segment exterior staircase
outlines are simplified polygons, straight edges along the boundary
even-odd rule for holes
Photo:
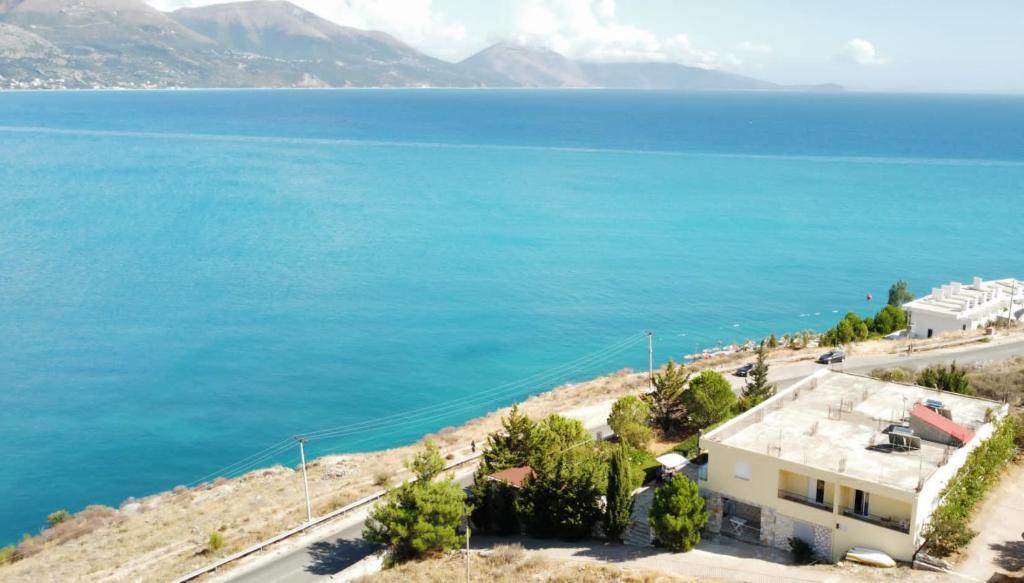
[[[625,544],[637,546],[652,546],[653,532],[648,523],[648,515],[653,499],[653,487],[643,487],[634,492],[634,504],[629,526],[623,535],[623,540]]]

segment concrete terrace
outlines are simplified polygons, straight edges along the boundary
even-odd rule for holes
[[[704,438],[742,449],[913,492],[947,461],[956,448],[923,440],[920,450],[903,452],[891,451],[887,434],[883,433],[890,425],[904,423],[915,404],[931,399],[939,400],[952,411],[953,421],[972,430],[984,424],[988,412],[1003,407],[1000,403],[911,385],[888,382],[850,374],[823,371],[781,393],[761,406],[708,434]]]
[[[1024,301],[1024,282],[1011,278],[997,280],[983,281],[979,278],[975,278],[970,285],[955,282],[933,289],[931,294],[904,304],[905,309],[931,312],[944,315],[964,316],[974,311],[1005,311],[1010,299],[1016,304]]]

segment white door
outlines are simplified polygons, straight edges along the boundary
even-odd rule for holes
[[[807,483],[807,492],[806,496],[809,501],[815,501],[817,494],[817,480],[812,478],[808,478]]]

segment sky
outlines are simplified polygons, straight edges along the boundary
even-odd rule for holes
[[[549,48],[573,58],[603,61],[667,61],[733,72],[785,84],[837,82],[853,90],[883,91],[1024,93],[1024,0],[1013,0],[733,0],[291,0],[305,8],[339,24],[388,32],[429,55],[457,62],[497,41],[512,41]],[[222,0],[149,0],[151,4],[163,10],[216,3]]]

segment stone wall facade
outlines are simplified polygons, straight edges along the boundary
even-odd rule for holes
[[[706,507],[709,513],[709,517],[705,527],[706,532],[714,534],[719,534],[721,530],[723,515],[723,510],[724,506],[722,496],[714,492],[705,491],[706,499]]]

